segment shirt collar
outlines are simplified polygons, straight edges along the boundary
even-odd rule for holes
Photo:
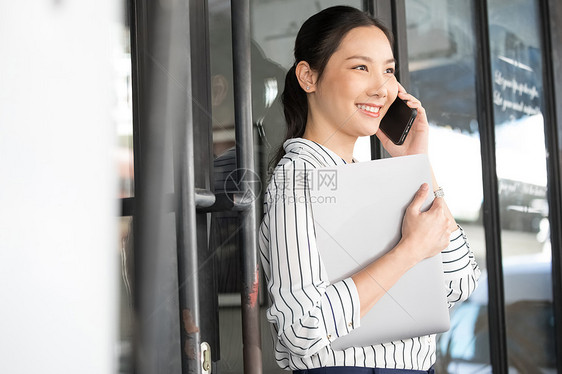
[[[285,141],[283,145],[286,153],[292,152],[302,154],[309,154],[315,156],[326,166],[343,165],[348,163],[344,159],[328,148],[308,139],[300,138],[292,138]]]

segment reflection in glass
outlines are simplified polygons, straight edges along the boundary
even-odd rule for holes
[[[538,5],[537,1],[517,1],[491,0],[488,4],[496,144],[497,173],[499,185],[500,211],[507,336],[508,362],[513,372],[526,373],[555,372],[556,360],[554,349],[550,237],[548,216],[546,159],[543,118],[542,53],[540,45]]]
[[[125,23],[115,23],[114,28],[116,41],[113,60],[114,72],[114,85],[115,101],[113,115],[118,140],[116,152],[117,169],[119,178],[118,198],[128,198],[134,196],[133,128],[132,115],[131,53],[130,42],[130,29]],[[132,230],[133,222],[132,217],[119,217],[118,223],[119,242],[117,244],[118,254],[120,258],[119,301],[119,333],[117,347],[119,374],[133,373],[133,310],[132,287],[133,262],[132,258],[133,250],[133,234]]]
[[[133,333],[133,321],[134,317],[133,304],[133,250],[133,221],[132,217],[119,217],[119,241],[118,245],[120,260],[120,273],[121,277],[119,283],[119,342],[118,346],[119,352],[119,373],[124,374],[133,372],[133,357],[132,353]]]
[[[119,181],[119,198],[134,197],[134,177],[133,144],[132,101],[130,38],[128,26],[119,24],[117,30],[117,44],[118,48],[114,53],[114,64],[116,101],[113,114],[117,132],[118,140],[117,156]]]
[[[429,154],[437,179],[446,191],[447,203],[458,223],[464,228],[478,263],[483,272],[477,288],[469,299],[451,310],[451,330],[440,336],[437,345],[438,358],[436,364],[436,372],[465,373],[479,372],[485,368],[491,371],[488,345],[487,292],[487,280],[485,268],[485,244],[481,213],[483,200],[480,146],[476,106],[475,69],[473,16],[471,3],[462,0],[406,1],[407,38],[410,79],[410,92],[420,100],[427,112],[430,128],[430,147]]]

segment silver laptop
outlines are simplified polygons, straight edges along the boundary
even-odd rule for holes
[[[313,212],[317,237],[317,245],[329,278],[332,283],[350,276],[391,249],[399,241],[403,215],[415,193],[424,182],[431,186],[430,167],[426,155],[416,155],[315,169],[310,177]],[[441,254],[421,262],[407,272],[375,305],[361,320],[361,326],[332,342],[332,349],[343,349],[353,346],[365,346],[447,331],[450,326],[441,256]],[[428,196],[423,209],[430,206],[433,196]]]

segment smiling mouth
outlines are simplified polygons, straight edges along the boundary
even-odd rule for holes
[[[373,106],[361,104],[357,104],[359,105],[356,105],[358,109],[360,109],[371,113],[378,114],[380,110],[380,106]]]

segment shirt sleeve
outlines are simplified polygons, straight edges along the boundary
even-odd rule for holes
[[[293,161],[278,168],[271,181],[266,196],[269,213],[269,242],[270,274],[267,285],[272,304],[267,313],[268,319],[274,323],[280,344],[297,356],[304,357],[314,354],[338,337],[345,335],[355,328],[359,327],[360,316],[359,297],[353,280],[349,278],[330,284],[324,266],[316,245],[315,224],[312,213],[308,182],[308,176],[312,168],[310,165]]]
[[[460,226],[451,234],[449,246],[442,252],[442,257],[444,274],[448,305],[450,309],[455,303],[463,301],[467,299],[477,286],[479,277],[481,272],[476,262],[468,241],[463,229]]]

